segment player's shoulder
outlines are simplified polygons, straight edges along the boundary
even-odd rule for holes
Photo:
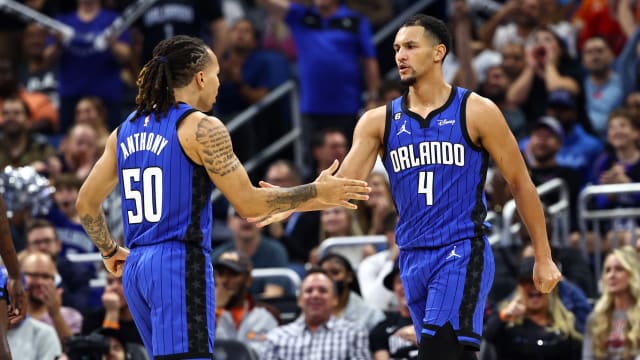
[[[467,101],[466,110],[467,120],[473,122],[478,121],[482,123],[486,123],[485,119],[491,119],[497,117],[502,117],[502,113],[498,107],[493,101],[474,92],[471,92],[468,97]]]
[[[387,112],[387,106],[386,104],[368,110],[363,113],[359,121],[364,121],[370,123],[375,123],[384,124]]]

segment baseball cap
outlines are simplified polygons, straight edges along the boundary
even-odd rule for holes
[[[239,273],[246,273],[251,272],[252,268],[252,264],[250,259],[245,255],[239,252],[235,251],[228,251],[222,253],[215,261],[213,265],[214,268],[225,267]]]
[[[554,133],[561,141],[564,140],[564,130],[560,122],[553,117],[549,116],[540,117],[531,130],[535,130],[543,127],[548,129]]]
[[[576,103],[574,98],[572,94],[566,90],[554,90],[549,93],[547,104],[550,107],[556,107],[576,109]]]
[[[398,261],[396,261],[392,270],[384,277],[383,282],[384,287],[391,291],[393,291],[394,280],[396,275],[399,273],[399,268]]]

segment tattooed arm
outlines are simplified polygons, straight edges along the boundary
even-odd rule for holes
[[[204,166],[215,185],[225,196],[243,217],[254,217],[265,216],[290,210],[314,210],[337,206],[343,206],[354,207],[347,201],[353,199],[366,199],[369,189],[364,182],[355,180],[337,178],[331,175],[337,168],[337,163],[326,173],[313,183],[287,188],[257,188],[252,185],[246,171],[234,153],[229,134],[223,123],[216,118],[206,116],[200,113],[193,113],[185,119],[178,130],[180,142],[188,156],[196,163]]]
[[[117,276],[121,276],[124,262],[128,254],[128,250],[119,246],[112,238],[106,224],[105,216],[102,210],[102,202],[112,192],[118,181],[116,149],[117,129],[108,138],[104,153],[96,163],[80,189],[76,205],[83,228],[99,250],[103,256],[110,255],[109,259],[103,260],[107,270]]]

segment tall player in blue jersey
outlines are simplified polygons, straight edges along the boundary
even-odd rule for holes
[[[436,18],[424,15],[414,15],[398,29],[394,43],[395,57],[401,80],[409,89],[405,94],[386,105],[366,112],[359,121],[354,132],[353,145],[337,175],[349,178],[365,179],[373,167],[377,154],[381,156],[389,176],[393,197],[399,213],[399,221],[396,228],[396,240],[400,250],[399,262],[401,275],[413,322],[420,341],[419,359],[473,359],[480,343],[485,300],[493,281],[494,265],[491,249],[486,236],[484,183],[490,155],[509,185],[521,216],[533,240],[536,258],[533,277],[537,288],[544,293],[550,292],[562,277],[551,257],[541,204],[514,139],[498,107],[489,100],[462,88],[452,86],[443,80],[442,63],[450,48],[451,37],[445,24]],[[284,212],[257,223],[261,226],[289,215]]]
[[[184,36],[176,36],[159,43],[138,78],[137,109],[110,135],[104,152],[80,190],[77,205],[83,226],[102,253],[106,269],[117,276],[122,275],[126,299],[147,350],[154,359],[212,359],[215,318],[215,292],[210,258],[212,217],[211,194],[214,184],[242,216],[263,216],[289,209],[309,210],[331,204],[353,207],[348,200],[368,198],[369,189],[364,181],[339,178],[332,175],[338,167],[337,161],[312,183],[290,188],[257,188],[252,185],[245,170],[234,154],[228,132],[221,121],[202,113],[212,108],[219,86],[217,57],[200,39]],[[126,247],[119,246],[110,236],[101,207],[102,200],[120,183]]]

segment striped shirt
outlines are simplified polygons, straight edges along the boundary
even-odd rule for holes
[[[289,324],[275,328],[268,333],[260,360],[344,360],[371,359],[369,348],[368,334],[364,328],[343,319],[332,316],[329,321],[322,325],[314,332],[310,331],[305,324],[303,315],[295,321]]]

